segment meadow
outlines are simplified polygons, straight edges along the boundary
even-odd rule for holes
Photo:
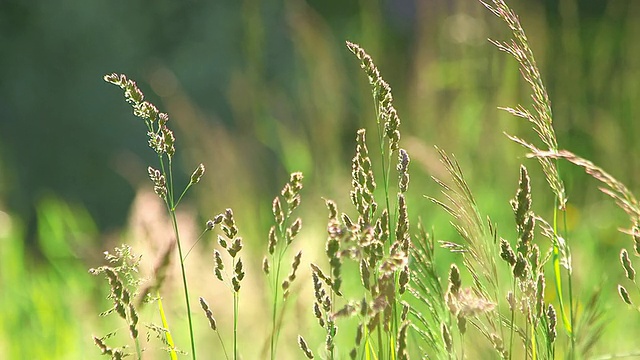
[[[293,81],[282,85],[263,76],[268,62],[260,47],[260,25],[254,8],[245,7],[248,63],[231,78],[227,95],[234,124],[211,121],[167,68],[155,67],[142,82],[129,74],[107,73],[104,94],[146,149],[147,157],[117,163],[136,189],[126,228],[102,235],[86,208],[51,194],[40,198],[37,227],[41,258],[33,258],[24,239],[27,229],[14,217],[2,211],[1,285],[0,352],[11,358],[134,358],[275,359],[542,358],[599,359],[640,357],[637,345],[638,293],[634,267],[640,251],[640,206],[633,194],[638,172],[634,116],[639,113],[636,82],[640,49],[629,37],[638,29],[631,17],[638,6],[612,3],[604,10],[611,17],[627,15],[613,27],[603,21],[595,34],[580,33],[578,3],[564,2],[559,8],[564,28],[559,39],[545,36],[545,24],[529,24],[527,6],[514,3],[519,17],[502,0],[455,2],[453,14],[431,22],[429,8],[416,5],[422,17],[411,54],[387,39],[379,7],[364,7],[358,39],[338,40],[315,9],[295,0],[286,4],[295,58]]]

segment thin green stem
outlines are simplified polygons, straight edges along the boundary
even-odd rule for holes
[[[168,190],[167,188],[168,194],[168,199],[170,199],[170,204],[172,213],[176,211],[176,206],[174,196],[174,188],[173,179],[172,162],[171,157],[169,157],[168,160]]]
[[[191,247],[187,252],[183,260],[184,262],[188,256],[193,249],[203,237],[207,230],[204,230],[198,237],[194,243]]]
[[[556,240],[553,245],[553,259],[554,277],[556,288],[556,292],[558,297],[561,315],[563,320],[564,327],[571,339],[572,347],[570,350],[571,357],[574,356],[575,346],[575,341],[573,331],[573,324],[572,320],[568,318],[565,310],[563,297],[562,284],[562,278],[560,266],[560,256],[559,245]],[[556,203],[554,206],[553,225],[553,229],[556,234],[558,234],[558,215],[557,196],[556,199]],[[569,272],[569,282],[570,284],[571,273]],[[573,301],[570,293],[570,303]]]
[[[184,293],[187,312],[188,321],[189,327],[190,339],[192,354],[192,358],[195,360],[196,358],[195,342],[194,338],[193,325],[190,306],[188,286],[187,281],[185,267],[184,265],[182,249],[180,240],[178,226],[176,217],[175,210],[170,211],[173,227],[174,232],[176,237],[176,241],[178,249],[180,261],[181,272],[183,283]]]
[[[288,243],[281,247],[281,248],[273,253],[277,253],[276,268],[275,274],[273,276],[273,285],[272,283],[274,294],[272,308],[272,325],[270,347],[270,359],[273,360],[276,358],[277,343],[279,335],[279,326],[277,326],[277,307],[279,295],[279,289],[280,275],[283,257],[288,247]],[[284,225],[289,219],[288,211],[282,224],[278,226],[278,233],[277,235],[280,241],[287,241],[285,234]],[[271,256],[272,263],[274,262],[276,254]]]
[[[574,305],[573,301],[572,280],[572,274],[570,269],[567,270],[568,276],[568,280],[569,302],[570,322],[572,331],[571,332],[571,345],[573,350],[572,353],[572,358],[576,357],[575,356],[575,351],[576,347],[575,340],[575,334],[573,330],[574,324]],[[567,229],[567,220],[566,209],[563,213],[563,228],[566,233]],[[565,235],[565,241],[567,241],[567,234]],[[570,266],[571,269],[571,263]]]
[[[274,275],[274,279],[273,286],[274,294],[272,308],[272,328],[271,332],[270,355],[270,359],[274,360],[276,351],[276,336],[277,338],[276,329],[277,307],[279,288],[278,284],[281,265],[281,258],[277,260],[276,271]]]
[[[185,188],[178,199],[175,203],[174,207],[177,207],[180,202],[184,196],[187,192],[189,188],[194,184],[190,183],[185,187]]]
[[[136,350],[137,358],[139,360],[143,359],[142,358],[142,352],[140,346],[139,340],[137,336],[134,342]]]
[[[168,159],[168,171],[165,171],[163,156],[159,155],[160,164],[162,173],[169,178],[168,179],[167,194],[165,198],[165,202],[168,208],[170,215],[178,249],[184,293],[189,327],[190,339],[192,354],[192,358],[196,360],[195,340],[194,337],[193,324],[191,312],[188,287],[184,262],[184,258],[181,244],[180,237],[176,215],[176,210],[173,193],[174,186],[173,185],[172,162],[170,156]]]
[[[461,357],[459,358],[464,359],[465,357],[465,344],[464,346],[465,340],[465,335],[463,334],[461,334]]]
[[[217,334],[218,339],[221,344],[225,356],[225,360],[226,358],[228,360],[229,358],[227,351],[221,336],[219,332],[220,331],[215,330],[216,336]]]
[[[238,360],[238,351],[237,332],[238,328],[239,306],[239,293],[235,291],[234,290],[233,296],[234,318],[234,329],[233,338],[234,356],[234,360]]]

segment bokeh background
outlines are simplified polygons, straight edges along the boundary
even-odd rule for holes
[[[102,252],[126,241],[144,254],[143,261],[152,264],[166,234],[164,216],[146,175],[146,166],[155,164],[154,154],[146,145],[145,127],[122,99],[121,91],[101,79],[106,72],[127,73],[160,109],[169,113],[178,142],[178,172],[184,182],[200,161],[208,168],[203,180],[189,195],[182,214],[186,234],[199,232],[205,220],[230,206],[234,209],[256,275],[246,302],[246,333],[265,337],[265,325],[258,320],[266,291],[259,269],[271,220],[270,203],[293,170],[306,174],[301,215],[306,226],[298,245],[308,253],[306,260],[321,262],[325,225],[323,198],[334,198],[344,210],[349,210],[350,160],[354,151],[355,130],[365,126],[374,134],[374,116],[368,80],[344,45],[345,39],[361,44],[372,56],[392,88],[401,119],[402,145],[412,157],[410,205],[414,224],[418,217],[439,239],[456,240],[446,215],[422,196],[439,194],[431,176],[443,177],[433,145],[456,155],[484,213],[492,217],[503,237],[514,236],[509,201],[516,189],[519,163],[525,163],[533,174],[534,208],[545,217],[551,214],[554,201],[537,164],[503,135],[503,131],[537,142],[528,124],[496,109],[530,101],[514,60],[494,48],[486,39],[508,39],[508,28],[475,0],[306,1],[302,0],[153,1],[7,0],[0,1],[0,352],[8,358],[98,358],[89,334],[103,334],[121,325],[97,317],[106,307],[106,284],[85,270],[102,264]],[[515,0],[510,3],[522,20],[551,97],[559,145],[604,167],[634,191],[640,184],[640,122],[640,2],[620,0]],[[629,225],[625,217],[582,171],[564,164],[560,167],[570,195],[569,222],[578,293],[588,293],[600,288],[612,309],[620,308],[614,284],[623,276],[616,257],[622,246],[630,247],[629,239],[616,230]],[[199,286],[193,292],[225,295],[211,273],[212,238],[197,244],[189,267]],[[612,311],[603,349],[630,350],[638,332],[622,332],[630,318]],[[314,333],[313,317],[302,296],[289,313],[302,319],[290,332]],[[297,359],[294,341],[282,336],[283,354]],[[301,279],[300,290],[308,292],[308,274]],[[176,333],[185,322],[176,311]],[[220,301],[219,309],[228,309],[229,301]],[[186,333],[177,336],[186,349]],[[260,355],[253,347],[246,358]]]

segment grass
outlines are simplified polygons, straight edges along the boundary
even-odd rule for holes
[[[244,240],[230,208],[202,223],[191,240],[177,210],[185,195],[206,175],[203,164],[198,165],[180,191],[174,164],[176,145],[167,116],[147,101],[135,82],[115,73],[104,79],[121,87],[136,116],[144,119],[150,147],[158,156],[157,168],[148,167],[153,190],[164,206],[172,234],[170,243],[161,250],[148,279],[142,278],[140,269],[151,254],[134,255],[135,248],[124,245],[106,253],[107,264],[90,271],[107,279],[109,309],[101,314],[119,319],[114,331],[93,338],[101,353],[112,358],[211,357],[231,359],[299,357],[330,359],[406,359],[410,357],[535,359],[582,358],[616,356],[633,356],[634,348],[628,351],[604,344],[604,315],[600,289],[575,280],[579,273],[588,272],[588,265],[577,263],[572,253],[583,245],[568,224],[569,196],[561,170],[574,164],[605,185],[601,188],[629,215],[633,250],[620,249],[618,272],[624,276],[622,284],[602,284],[603,291],[618,294],[632,316],[638,316],[634,306],[637,287],[633,263],[640,249],[640,207],[631,190],[599,167],[558,145],[549,97],[528,40],[516,15],[500,0],[484,5],[507,25],[514,40],[492,43],[515,59],[532,95],[532,103],[503,109],[528,121],[537,139],[506,135],[539,162],[542,172],[533,172],[529,163],[510,170],[520,175],[512,189],[494,189],[495,193],[508,194],[515,229],[504,231],[483,210],[481,199],[476,197],[461,163],[443,147],[436,150],[443,170],[434,179],[442,194],[423,197],[409,183],[414,166],[401,134],[402,127],[391,88],[369,54],[357,44],[346,42],[370,82],[375,120],[355,132],[355,153],[351,162],[350,192],[324,201],[328,216],[298,212],[304,194],[301,172],[294,172],[271,204],[272,228],[260,237],[266,241]],[[421,212],[419,221],[411,205],[421,201],[434,203],[447,214],[457,235],[438,241],[445,225],[432,220],[436,215]],[[314,243],[302,242],[302,218],[308,223],[326,222],[326,232],[313,238],[325,237],[324,251],[319,254]],[[545,182],[555,206],[537,211],[533,201],[546,196],[538,187]],[[203,276],[195,285],[188,273],[189,265]],[[175,266],[180,268],[177,281],[169,275]],[[208,262],[200,263],[196,254],[207,253]],[[206,295],[207,288],[219,288],[224,291]],[[261,317],[248,315],[258,306]],[[197,296],[202,313],[194,303]],[[319,326],[304,326],[311,321]]]
[[[573,285],[574,274],[566,212],[568,200],[558,163],[565,159],[581,167],[609,187],[604,190],[630,215],[637,256],[640,211],[636,200],[624,185],[588,161],[558,147],[549,97],[529,43],[516,14],[501,0],[495,0],[484,7],[506,23],[514,38],[505,42],[492,41],[495,46],[515,58],[523,78],[530,87],[532,102],[530,106],[505,107],[506,111],[529,122],[545,149],[541,150],[531,141],[507,134],[507,138],[524,147],[538,162],[555,200],[550,221],[533,211],[532,181],[526,166],[520,165],[520,175],[511,204],[517,237],[510,239],[502,238],[492,220],[483,214],[456,158],[439,148],[438,153],[448,179],[433,178],[442,189],[441,199],[428,197],[448,213],[461,241],[440,241],[441,247],[457,255],[461,264],[450,263],[448,275],[439,272],[434,239],[422,226],[411,226],[407,202],[410,156],[401,146],[400,121],[390,86],[365,50],[355,43],[347,42],[347,48],[356,56],[369,80],[373,98],[375,118],[373,143],[364,128],[357,131],[355,156],[352,161],[350,204],[355,212],[339,212],[337,201],[325,200],[329,214],[324,262],[310,264],[313,290],[312,313],[324,334],[323,345],[315,346],[300,333],[296,340],[304,357],[368,359],[408,359],[410,354],[440,358],[473,358],[491,353],[491,357],[532,359],[579,358],[589,357],[603,330],[603,314],[596,296],[579,301]],[[301,202],[302,174],[296,171],[272,203],[273,225],[268,233],[267,255],[261,263],[271,294],[268,346],[260,356],[277,359],[284,317],[297,271],[302,262],[302,250],[294,256],[289,275],[283,280],[283,261],[295,237],[301,232],[302,219],[291,217]],[[200,181],[205,167],[199,164],[179,198],[175,198],[172,160],[175,153],[175,138],[167,126],[168,116],[146,101],[135,82],[123,75],[111,74],[104,79],[125,89],[125,98],[147,125],[150,146],[158,155],[160,169],[148,168],[155,193],[163,200],[171,220],[178,252],[191,350],[188,355],[197,358],[190,298],[176,209],[188,189]],[[213,314],[218,303],[212,306],[200,296],[200,303],[211,329],[215,331],[226,359],[240,359],[238,325],[241,319],[240,298],[246,268],[240,255],[243,245],[231,208],[205,223],[203,234],[221,226],[213,259],[214,276],[232,292],[232,351],[228,353]],[[143,358],[137,327],[139,319],[133,300],[139,293],[140,282],[134,278],[140,258],[133,257],[130,247],[116,248],[116,255],[107,254],[107,261],[121,265],[101,267],[91,271],[107,275],[114,307],[105,313],[117,313],[127,323],[136,358]],[[177,357],[163,309],[159,305],[163,325],[155,327],[172,357]],[[112,333],[95,340],[102,353],[116,359],[126,354],[127,346],[112,349],[105,343]],[[635,283],[635,274],[628,250],[622,250],[620,260],[627,279]],[[360,281],[345,288],[344,268],[356,267]],[[633,304],[627,288],[619,284],[618,291],[624,303]],[[337,347],[339,336],[353,339],[349,350]],[[343,332],[342,322],[355,324],[355,335]],[[554,288],[555,301],[548,300],[546,287]],[[376,150],[374,163],[368,149],[371,142]],[[160,282],[153,289],[162,290]]]

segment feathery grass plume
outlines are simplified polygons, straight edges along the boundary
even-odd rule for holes
[[[434,358],[443,358],[449,355],[441,338],[441,324],[449,321],[449,315],[445,301],[445,292],[441,284],[435,264],[435,245],[433,239],[424,229],[421,223],[418,223],[418,235],[410,248],[411,260],[411,282],[408,290],[417,301],[409,310],[413,324],[412,328],[420,337],[425,344],[429,347]]]
[[[497,292],[497,272],[495,258],[498,253],[496,246],[487,230],[479,212],[475,199],[469,188],[459,165],[454,157],[449,157],[443,150],[436,148],[440,155],[441,161],[450,175],[452,182],[451,186],[439,179],[433,178],[442,188],[442,193],[447,200],[448,204],[434,198],[428,198],[433,202],[441,207],[454,218],[453,226],[464,241],[464,244],[444,243],[445,247],[451,244],[453,251],[457,249],[462,252],[465,266],[470,272],[474,279],[474,284],[484,298],[493,298]]]
[[[507,53],[514,57],[519,65],[521,75],[532,89],[533,113],[521,105],[514,108],[502,108],[514,115],[525,119],[529,121],[538,135],[549,151],[557,151],[558,147],[553,122],[550,101],[539,70],[525,33],[516,14],[509,8],[503,0],[492,0],[493,6],[483,1],[479,1],[496,16],[504,21],[511,30],[513,37],[509,42],[502,42],[490,40],[498,49]],[[559,208],[564,210],[567,200],[564,185],[558,173],[556,164],[548,159],[538,158],[541,164],[550,187],[556,194]],[[510,139],[529,149],[533,146],[523,140],[507,135]]]
[[[583,310],[576,321],[576,353],[574,358],[593,358],[593,353],[595,346],[601,338],[605,328],[607,321],[600,289],[595,289],[583,304]]]
[[[599,188],[602,192],[612,197],[620,208],[627,213],[634,227],[640,222],[640,205],[634,195],[624,184],[602,169],[594,164],[590,161],[580,157],[567,150],[552,151],[544,151],[533,148],[531,153],[527,155],[528,157],[558,159],[564,159],[584,169],[586,173],[607,186],[607,188],[603,187]],[[634,244],[638,243],[634,236]],[[632,228],[629,232],[634,235]]]
[[[289,181],[283,186],[279,196],[276,196],[272,202],[272,212],[275,224],[270,229],[268,234],[267,253],[263,260],[263,271],[268,278],[273,292],[271,315],[271,332],[269,336],[269,353],[270,359],[275,359],[281,323],[277,320],[284,314],[286,302],[291,286],[296,277],[295,275],[301,261],[302,254],[300,250],[294,257],[291,267],[291,271],[286,279],[281,282],[282,263],[286,253],[295,237],[299,234],[302,227],[302,220],[298,218],[293,219],[293,213],[302,201],[300,193],[303,187],[303,173],[295,172],[290,175]],[[279,294],[282,289],[282,295]]]
[[[188,320],[191,350],[193,359],[197,359],[187,279],[184,264],[185,256],[182,249],[179,228],[176,216],[176,209],[182,199],[191,187],[199,182],[205,171],[204,164],[199,164],[191,175],[190,180],[179,195],[176,195],[173,170],[173,160],[176,150],[175,144],[176,140],[173,132],[167,125],[169,118],[168,114],[160,112],[154,104],[144,100],[144,95],[135,82],[123,74],[112,73],[104,76],[104,80],[118,86],[124,90],[125,100],[132,106],[134,116],[142,118],[147,128],[148,145],[158,155],[159,169],[148,167],[148,174],[153,183],[154,191],[164,202],[170,215],[174,234],[178,250],[184,294],[186,312]],[[164,320],[164,312],[160,301],[158,301],[159,311]]]
[[[495,259],[500,257],[500,249],[498,244],[497,235],[490,221],[485,225],[480,214],[474,197],[455,158],[448,156],[442,149],[437,149],[445,168],[451,177],[451,186],[439,179],[433,178],[442,187],[442,193],[446,199],[447,203],[430,197],[431,201],[439,205],[454,218],[452,224],[464,241],[461,245],[451,242],[441,242],[443,246],[453,252],[462,254],[464,268],[469,271],[473,279],[472,285],[474,297],[478,300],[477,304],[486,304],[478,308],[483,309],[478,315],[474,311],[472,316],[481,315],[468,320],[491,342],[490,334],[501,334],[502,319],[497,311],[492,311],[493,307],[488,304],[497,304],[499,296],[498,276],[497,267]],[[448,307],[454,306],[453,313],[457,315],[462,306],[466,306],[452,291],[448,291],[449,295],[447,302]],[[470,303],[476,302],[469,298]]]
[[[107,251],[104,252],[105,260],[111,264],[88,270],[93,275],[97,275],[104,274],[109,284],[110,292],[107,298],[113,302],[113,307],[108,310],[101,313],[100,316],[103,317],[113,313],[117,314],[126,322],[130,337],[134,341],[137,359],[141,359],[142,353],[138,337],[138,325],[139,319],[137,310],[134,304],[134,300],[138,295],[141,281],[138,277],[138,269],[141,257],[134,255],[130,246],[124,244],[120,247],[116,247],[113,254]],[[98,338],[94,336],[94,341],[101,350],[102,354],[112,356],[113,359],[132,355],[124,352],[125,347],[115,350],[108,347],[104,341],[107,337]]]
[[[528,120],[550,153],[557,153],[558,147],[555,132],[553,126],[551,104],[527,38],[516,14],[507,6],[503,0],[492,0],[493,5],[481,1],[481,3],[495,15],[506,23],[512,32],[513,38],[508,42],[491,41],[498,49],[507,53],[514,57],[519,65],[521,74],[532,90],[533,112],[520,105],[515,108],[502,108],[515,116]],[[561,304],[560,310],[563,318],[563,324],[568,333],[571,340],[571,348],[575,350],[575,339],[573,319],[573,301],[572,280],[569,273],[567,283],[568,305],[570,315],[566,316],[563,301],[564,296],[562,278],[558,261],[559,255],[559,249],[554,246],[554,278],[556,290]],[[557,206],[554,210],[554,232],[557,232],[557,209],[561,210],[566,219],[565,211],[567,199],[563,182],[559,175],[557,167],[557,161],[549,157],[537,157],[550,187],[555,194]],[[515,136],[507,135],[509,139],[519,144],[534,153],[541,151],[533,144]]]

